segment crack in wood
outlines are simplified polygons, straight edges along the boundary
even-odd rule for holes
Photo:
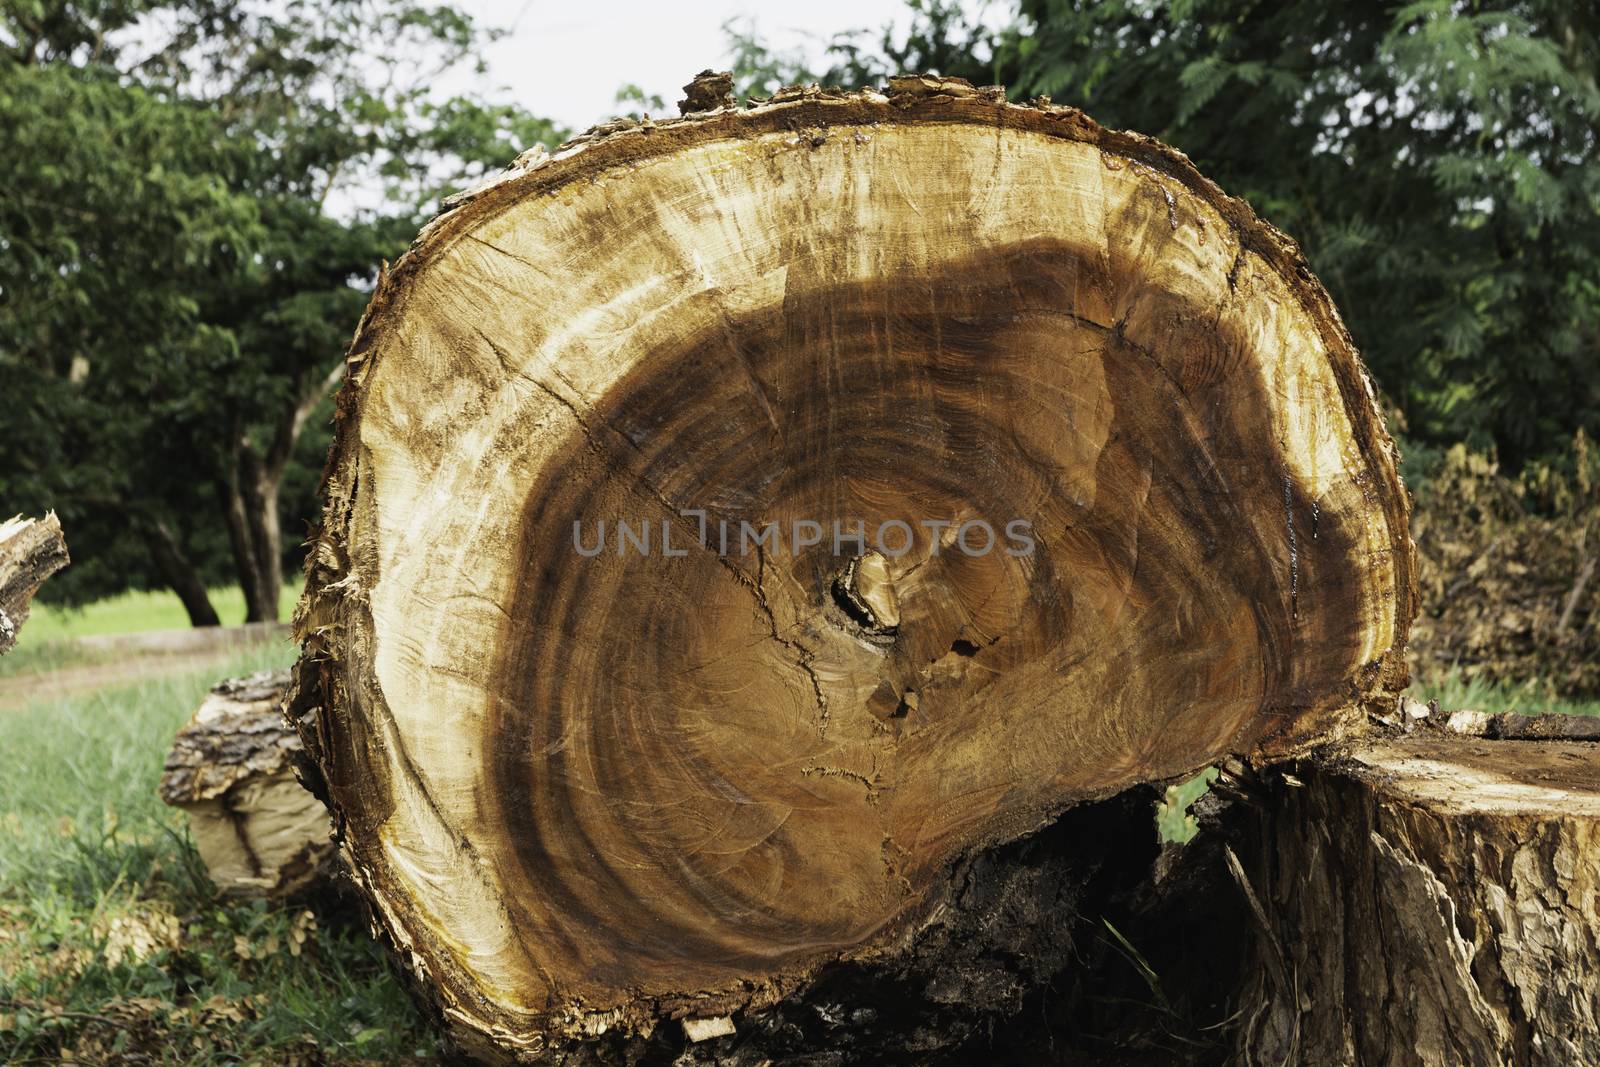
[[[815,654],[811,649],[781,632],[767,596],[765,587],[766,555],[763,543],[758,539],[755,543],[757,554],[758,568],[756,581],[753,588],[759,605],[767,620],[772,639],[795,653],[797,665],[808,677],[819,715],[818,730],[819,737],[825,736],[829,721],[829,706],[819,678],[814,668]]]

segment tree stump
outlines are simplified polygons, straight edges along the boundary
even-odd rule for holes
[[[33,596],[45,580],[70,562],[59,521],[52,511],[40,520],[23,519],[20,515],[0,523],[0,654],[7,652],[15,645],[21,627],[28,617]]]
[[[559,1055],[665,1031],[735,1043],[762,1026],[760,1011],[812,995],[843,969],[923,962],[902,1001],[1019,984],[1042,903],[1009,914],[993,891],[1021,868],[983,859],[1079,805],[1236,756],[1277,759],[1358,727],[1404,685],[1403,645],[1414,601],[1406,500],[1369,382],[1328,298],[1290,242],[1153,139],[1103,129],[1072,108],[1018,105],[953,79],[897,78],[886,92],[785,91],[763,105],[603,127],[453,201],[381,283],[354,339],[297,628],[305,646],[292,708],[350,869],[409,974],[467,1048],[485,1057]],[[925,1056],[938,1041],[907,1031],[902,1053]],[[1116,844],[1081,834],[1082,859]]]
[[[284,668],[226,680],[214,687],[189,722],[180,730],[165,765],[160,791],[163,801],[188,812],[191,836],[213,882],[224,894],[252,897],[287,897],[310,888],[326,875],[334,852],[327,811],[295,778],[294,762],[302,747],[280,711],[291,673]]]
[[[1590,742],[1489,740],[1430,730],[1372,740],[1300,765],[1262,800],[1257,859],[1240,872],[1263,923],[1253,987],[1242,996],[1241,1063],[1360,1064],[1370,1067],[1552,1067],[1600,1063],[1600,748]],[[1514,726],[1511,736],[1559,735],[1580,724],[1531,720]]]

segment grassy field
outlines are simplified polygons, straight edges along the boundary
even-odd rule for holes
[[[14,649],[0,659],[0,685],[6,678],[47,673],[77,666],[106,662],[124,654],[115,650],[87,648],[77,642],[77,638],[190,628],[188,619],[175,595],[168,591],[132,591],[73,610],[35,603]],[[210,590],[209,596],[224,625],[236,625],[244,621],[245,609],[242,592],[236,586]],[[284,587],[280,600],[280,619],[289,620],[300,594],[300,581]]]
[[[185,818],[161,803],[154,792],[173,734],[215,678],[285,662],[289,653],[280,647],[245,652],[220,668],[0,713],[0,1063],[127,1061],[182,1064],[401,1061],[434,1054],[432,1041],[363,928],[326,910],[229,902],[217,897],[187,836]]]
[[[76,637],[186,628],[191,624],[178,598],[169,590],[132,591],[79,608],[65,608],[36,603],[22,632],[23,641],[35,646]],[[242,624],[246,614],[243,594],[237,585],[209,590],[210,600],[224,625]],[[289,619],[300,592],[300,583],[285,585],[280,602],[280,618]]]

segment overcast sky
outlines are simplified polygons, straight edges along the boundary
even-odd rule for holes
[[[862,27],[876,30],[891,22],[903,27],[907,21],[905,0],[691,0],[677,3],[649,0],[460,0],[460,5],[486,24],[511,28],[512,32],[488,52],[488,84],[510,88],[513,100],[529,110],[579,130],[618,113],[614,95],[623,84],[634,83],[664,99],[672,115],[683,84],[703,68],[726,69],[728,53],[722,25],[731,18],[752,18],[761,36],[780,51],[800,47],[820,56],[822,43],[836,32]]]

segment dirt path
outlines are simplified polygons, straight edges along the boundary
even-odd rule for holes
[[[72,641],[63,665],[55,669],[29,670],[0,678],[0,710],[14,710],[38,699],[55,699],[110,686],[168,674],[198,671],[221,663],[245,647],[288,639],[289,628],[282,624],[250,624],[232,627],[176,630],[82,638]]]

